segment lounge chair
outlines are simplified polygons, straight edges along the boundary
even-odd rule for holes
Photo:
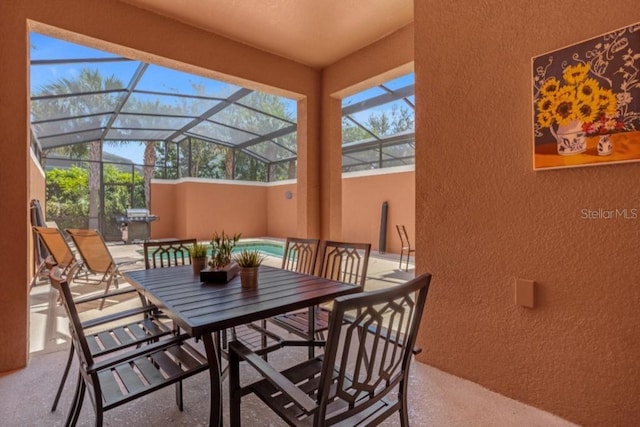
[[[110,286],[115,283],[118,288],[118,279],[122,277],[119,268],[108,249],[102,236],[97,230],[89,229],[66,229],[65,231],[69,234],[75,245],[83,261],[83,265],[90,273],[100,276],[99,283],[106,283],[104,295],[100,304],[99,309],[103,308],[105,301],[108,296],[113,296],[136,291],[131,288],[115,292],[109,293]]]

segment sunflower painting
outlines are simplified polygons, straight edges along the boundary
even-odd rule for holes
[[[546,169],[616,163],[640,160],[640,22],[581,43],[532,58],[533,81],[534,169]]]

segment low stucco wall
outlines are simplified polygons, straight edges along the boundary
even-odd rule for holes
[[[296,235],[296,215],[295,184],[288,182],[281,184],[265,184],[245,182],[198,179],[193,178],[174,181],[154,180],[151,189],[151,211],[161,218],[152,224],[152,238],[165,238],[169,237],[210,239],[213,231],[232,233],[240,232],[245,237],[255,237],[262,236],[283,237]],[[291,191],[292,199],[284,197],[287,191]]]
[[[386,231],[386,252],[393,253],[400,253],[401,243],[396,228],[396,224],[404,224],[413,244],[415,240],[414,236],[415,212],[415,173],[411,167],[383,169],[373,172],[343,174],[342,187],[342,240],[348,241],[372,243],[372,250],[379,250],[382,205],[385,200],[388,204]]]
[[[213,231],[241,232],[244,237],[270,236],[283,238],[297,235],[298,214],[297,209],[297,183],[289,181],[269,184],[198,179],[185,179],[176,181],[154,180],[151,189],[151,211],[161,218],[152,224],[152,238],[166,238],[171,237],[209,239]],[[381,204],[386,200],[389,205],[387,231],[387,252],[400,253],[400,242],[394,224],[405,224],[412,240],[414,240],[415,196],[415,174],[411,167],[385,170],[373,172],[344,174],[342,182],[343,207],[342,216],[343,241],[370,242],[374,250],[378,250]]]

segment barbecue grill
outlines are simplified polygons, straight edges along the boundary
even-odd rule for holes
[[[126,210],[126,215],[118,216],[116,217],[116,221],[120,226],[123,242],[128,243],[132,243],[135,241],[148,241],[150,237],[150,223],[157,220],[160,218],[155,215],[150,214],[148,209],[144,208],[131,208]]]

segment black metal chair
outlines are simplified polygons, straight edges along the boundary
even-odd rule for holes
[[[318,275],[325,278],[358,285],[364,290],[371,246],[367,243],[354,243],[327,241],[323,244],[321,264]],[[306,340],[314,339],[310,333],[311,325],[315,324],[314,330],[316,334],[321,334],[328,329],[330,308],[323,306],[318,306],[307,309],[276,316],[269,319],[274,324]],[[309,347],[309,357],[312,358],[314,353],[314,347]]]
[[[415,248],[412,248],[406,229],[404,225],[396,225],[397,230],[401,241],[401,250],[399,268],[402,269],[402,261],[404,252],[406,252],[406,264],[405,271],[408,271],[409,258],[411,253],[415,253]]]
[[[283,270],[284,269],[310,275],[314,274],[315,270],[317,256],[319,245],[319,239],[312,238],[308,239],[288,237],[285,243],[282,266]]]
[[[145,241],[143,247],[145,262],[145,269],[156,268],[161,268],[182,265],[191,265],[191,259],[189,250],[193,245],[197,243],[197,239],[176,239],[172,240],[152,241]]]
[[[148,305],[129,309],[81,322],[80,327],[84,330],[89,350],[94,358],[99,357],[131,347],[138,347],[145,343],[153,342],[163,337],[171,335],[173,331],[157,319],[153,314],[158,310],[155,306]],[[68,375],[73,358],[75,345],[72,340],[66,365],[51,408],[52,412],[56,410]],[[51,271],[57,267],[57,275],[67,272],[66,278],[72,277],[80,264],[74,264],[70,270],[62,269],[51,255],[46,259],[47,270]],[[74,300],[74,306],[103,297],[99,295],[91,299]]]
[[[324,354],[291,367],[281,373],[239,342],[230,342],[230,370],[229,385],[231,426],[240,426],[241,402],[244,395],[253,394],[258,397],[289,425],[327,426],[337,424],[349,426],[364,425],[376,425],[395,413],[399,413],[401,426],[409,426],[407,402],[409,371],[412,353],[425,304],[431,278],[430,274],[424,274],[406,283],[392,288],[340,297],[334,303]],[[241,387],[239,361],[246,361],[265,378]],[[354,312],[360,313],[352,322],[345,323],[345,316]],[[368,363],[362,362],[367,353],[369,359]],[[317,341],[309,345],[320,345]]]
[[[87,323],[81,322],[66,279],[58,275],[58,270],[53,266],[50,276],[51,284],[62,294],[62,301],[70,323],[69,327],[74,348],[79,361],[78,365],[79,372],[76,390],[66,424],[73,426],[77,423],[87,388],[92,393],[91,400],[96,413],[96,426],[103,425],[103,412],[109,410],[164,387],[176,384],[176,402],[180,410],[183,410],[182,393],[182,380],[208,369],[207,358],[186,342],[188,335],[172,336],[165,339],[159,339],[158,335],[150,335],[143,330],[136,330],[140,326],[145,329],[153,323],[134,324],[127,329],[113,329],[101,334],[88,336],[85,330]],[[120,348],[118,352],[97,352],[92,343],[95,336],[100,340],[134,340],[128,334],[141,334],[137,340],[149,344],[131,349],[131,345]],[[153,327],[162,327],[155,323]]]

